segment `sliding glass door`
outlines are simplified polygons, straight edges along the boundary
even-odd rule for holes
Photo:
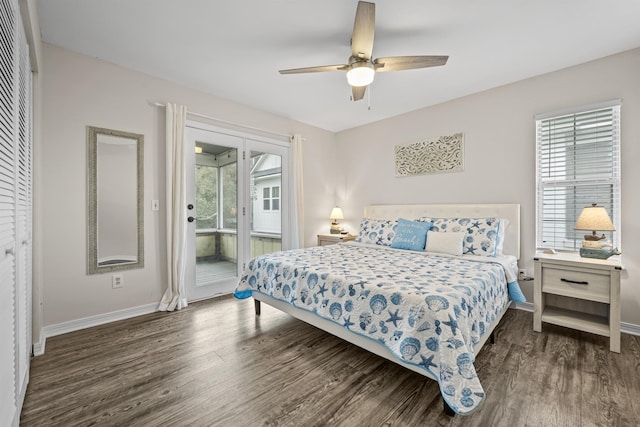
[[[192,301],[232,292],[238,281],[244,267],[251,258],[261,254],[283,250],[282,237],[288,233],[283,224],[288,224],[288,145],[274,141],[250,138],[242,134],[191,122],[186,128],[185,149],[188,224],[187,229],[187,299]]]

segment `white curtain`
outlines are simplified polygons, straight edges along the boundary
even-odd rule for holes
[[[184,162],[184,140],[186,116],[187,110],[185,106],[167,103],[166,108],[166,213],[167,259],[167,273],[168,285],[160,303],[159,310],[164,311],[178,310],[187,306],[185,283],[186,265],[186,193]]]
[[[300,134],[295,134],[291,141],[290,159],[291,181],[291,189],[290,193],[291,201],[290,208],[291,216],[291,241],[292,249],[304,248],[304,232],[303,189],[302,146],[302,138]]]

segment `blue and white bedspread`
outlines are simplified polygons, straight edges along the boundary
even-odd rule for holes
[[[378,341],[404,362],[421,367],[439,382],[442,395],[452,409],[459,414],[467,414],[475,410],[485,396],[473,365],[475,358],[474,346],[492,327],[509,302],[506,268],[510,277],[517,277],[516,261],[500,264],[494,259],[473,256],[461,257],[434,256],[427,253],[393,249],[383,246],[346,243],[274,253],[257,257],[249,263],[235,291],[236,298],[245,298],[257,291],[335,322],[353,332]]]

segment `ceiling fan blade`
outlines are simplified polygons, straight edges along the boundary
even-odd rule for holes
[[[390,57],[376,58],[374,61],[374,65],[376,72],[396,71],[414,69],[431,67],[442,66],[446,64],[449,56],[398,56],[396,57]]]
[[[357,8],[351,42],[351,49],[353,57],[365,59],[371,59],[374,39],[375,11],[375,4],[359,0]]]
[[[348,69],[348,65],[340,64],[338,65],[331,65],[310,67],[302,68],[279,70],[279,74],[290,74],[307,73],[320,72],[333,71],[344,70]]]
[[[363,86],[355,87],[357,86],[352,86],[352,100],[355,101],[361,100],[364,96],[366,91],[367,86]]]

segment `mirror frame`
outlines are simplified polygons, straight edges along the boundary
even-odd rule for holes
[[[87,126],[87,146],[88,150],[87,175],[87,274],[97,274],[144,267],[144,213],[143,209],[144,189],[144,176],[143,172],[144,158],[144,135],[92,126]],[[97,230],[97,167],[98,135],[104,135],[136,140],[137,188],[137,260],[136,262],[98,266]]]

